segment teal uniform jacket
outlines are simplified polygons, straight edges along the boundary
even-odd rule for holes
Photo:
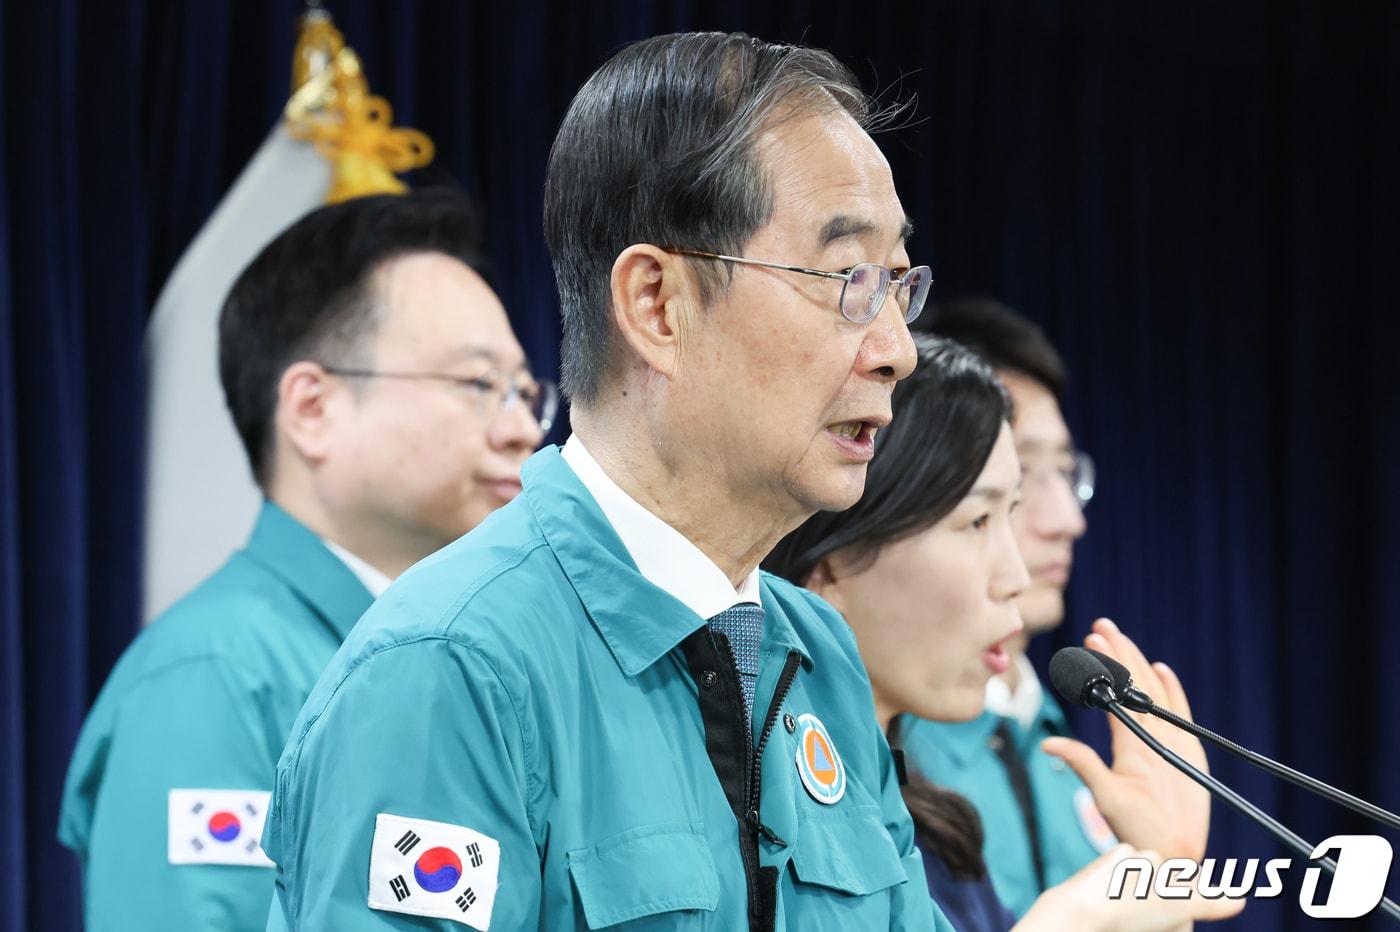
[[[265,503],[247,546],[140,634],[115,667],[84,724],[66,777],[58,838],[79,855],[84,875],[87,930],[224,930],[264,928],[272,897],[274,873],[263,857],[263,866],[197,862],[226,844],[233,860],[253,860],[244,847],[264,813],[245,811],[244,805],[258,806],[271,788],[276,764],[298,709],[349,629],[372,601],[363,584],[315,535],[275,505]],[[170,816],[170,790],[184,791],[202,811]],[[226,843],[200,832],[212,826],[229,839]],[[214,818],[229,809],[235,821],[223,826]],[[226,799],[245,791],[249,798],[234,805]],[[195,862],[172,864],[172,852]]]
[[[1029,729],[988,711],[973,721],[962,723],[931,722],[908,716],[904,719],[903,744],[909,763],[927,778],[968,798],[981,815],[985,834],[983,854],[993,886],[1002,902],[1018,915],[1024,915],[1045,888],[1061,883],[1117,842],[1094,805],[1089,790],[1067,765],[1038,748],[1044,737],[1069,734],[1063,711],[1046,691],[1040,710]],[[1008,768],[998,755],[997,725],[1004,721],[1013,737],[1013,751],[1025,766],[1040,842],[1045,886],[1039,883],[1027,820],[1018,800]]]
[[[921,861],[851,630],[826,603],[769,575],[760,584],[766,618],[751,726],[762,764],[750,770],[737,675],[697,614],[642,577],[603,514],[555,447],[546,447],[525,464],[522,494],[470,534],[412,568],[387,591],[355,628],[312,692],[281,759],[264,844],[277,866],[277,899],[268,929],[680,929],[923,930],[937,927]],[[815,792],[807,790],[799,770],[804,742]]]

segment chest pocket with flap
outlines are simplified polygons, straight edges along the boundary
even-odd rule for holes
[[[880,807],[873,805],[839,806],[804,812],[791,862],[797,879],[805,883],[831,888],[852,895],[865,896],[906,881],[907,875],[897,850],[882,820]]]
[[[664,917],[660,922],[666,929],[684,928],[675,912],[687,910],[713,912],[719,901],[719,881],[715,863],[701,825],[685,822],[673,822],[642,826],[611,837],[595,845],[567,851],[568,865],[589,930],[603,929],[648,916]]]

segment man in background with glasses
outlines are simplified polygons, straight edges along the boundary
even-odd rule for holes
[[[1012,431],[1022,468],[1022,497],[1012,525],[1032,582],[1016,601],[1025,627],[1021,637],[1007,646],[1012,660],[1008,670],[988,683],[985,714],[968,723],[944,723],[910,720],[903,746],[922,771],[971,800],[983,818],[985,863],[1000,900],[1020,916],[1042,891],[1061,882],[1117,843],[1084,783],[1063,761],[1039,750],[1043,738],[1068,733],[1065,716],[1048,689],[1044,689],[1025,652],[1029,638],[1057,627],[1064,620],[1064,592],[1071,573],[1073,543],[1086,532],[1083,510],[1094,493],[1094,469],[1089,455],[1075,449],[1060,407],[1067,379],[1064,364],[1039,327],[1003,305],[988,299],[965,299],[941,303],[924,316],[923,328],[964,344],[989,362],[1007,389],[1014,404]]]
[[[272,929],[485,929],[932,930],[936,914],[850,626],[817,597],[757,570],[776,542],[818,509],[847,509],[861,496],[876,434],[890,419],[892,389],[916,364],[908,323],[920,313],[931,275],[906,250],[910,230],[887,163],[866,130],[876,117],[849,71],[827,52],[708,32],[655,37],[620,50],[577,93],[552,147],[545,185],[545,229],[561,297],[564,381],[574,433],[562,450],[547,446],[526,464],[522,497],[402,579],[365,615],[311,693],[280,762],[264,845],[279,870]]]
[[[226,402],[266,500],[248,543],[216,573],[151,624],[122,656],[85,723],[67,777],[59,835],[83,862],[86,924],[89,929],[243,929],[263,927],[272,897],[274,872],[258,844],[277,760],[299,708],[318,675],[366,607],[407,567],[465,533],[519,493],[521,465],[541,440],[555,409],[553,387],[532,378],[500,302],[480,274],[481,258],[475,214],[460,193],[425,191],[355,200],[315,211],[284,231],[240,274],[220,316],[219,362]]]

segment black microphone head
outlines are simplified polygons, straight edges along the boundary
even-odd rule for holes
[[[1113,690],[1120,701],[1129,708],[1139,712],[1152,712],[1155,700],[1134,685],[1130,673],[1126,667],[1114,658],[1095,650],[1086,648],[1086,651],[1102,663],[1109,673]]]
[[[1112,686],[1112,677],[1104,664],[1085,649],[1076,647],[1065,647],[1053,654],[1049,667],[1050,679],[1055,689],[1067,702],[1087,708],[1098,707],[1099,703],[1093,689],[1094,685]]]
[[[1132,685],[1131,675],[1127,668],[1113,657],[1098,651],[1086,648],[1087,653],[1098,659],[1106,669],[1110,677],[1113,688],[1120,695]]]

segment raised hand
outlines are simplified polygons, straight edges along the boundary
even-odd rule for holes
[[[1204,856],[1209,827],[1210,793],[1171,766],[1118,721],[1110,716],[1113,764],[1109,767],[1090,746],[1072,739],[1054,736],[1041,743],[1042,750],[1064,760],[1078,774],[1091,791],[1100,810],[1119,838],[1139,848],[1156,850],[1166,857],[1184,857],[1199,861]],[[1109,655],[1127,667],[1136,686],[1152,697],[1157,703],[1184,718],[1191,719],[1188,701],[1178,678],[1164,663],[1150,664],[1137,646],[1111,621],[1103,617],[1094,623],[1092,632],[1085,639],[1085,646]],[[1132,713],[1159,741],[1204,772],[1209,768],[1200,740],[1154,717]]]

